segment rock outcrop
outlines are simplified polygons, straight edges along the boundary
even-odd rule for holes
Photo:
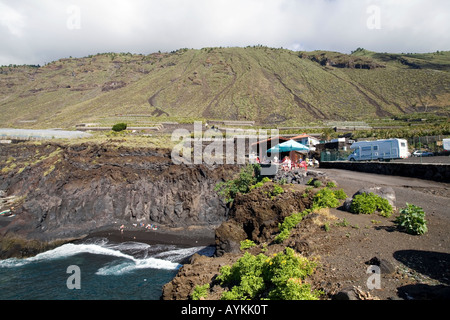
[[[396,209],[395,202],[396,204],[396,197],[395,192],[392,187],[366,187],[357,191],[351,198],[347,198],[344,203],[342,208],[346,211],[350,211],[350,209],[352,202],[355,197],[356,196],[365,193],[367,194],[372,193],[381,197],[387,200],[394,210]]]
[[[152,222],[169,227],[204,226],[217,226],[226,220],[228,208],[214,190],[215,185],[229,176],[237,169],[233,166],[222,166],[215,168],[202,165],[176,165],[172,163],[169,150],[131,149],[97,145],[81,145],[73,146],[48,145],[46,146],[27,146],[22,153],[17,151],[18,146],[2,147],[2,156],[14,158],[16,166],[6,174],[0,176],[0,189],[9,195],[15,195],[23,199],[23,203],[15,210],[16,216],[9,225],[0,230],[1,235],[18,236],[45,241],[78,237],[93,231],[126,223]]]
[[[283,222],[284,218],[296,212],[300,212],[309,207],[311,198],[302,196],[303,191],[294,191],[285,192],[274,197],[269,195],[274,186],[273,182],[267,182],[260,188],[253,189],[249,194],[238,194],[234,200],[229,215],[229,219],[216,229],[216,255],[220,256],[228,252],[238,253],[240,246],[240,241],[247,239],[251,240],[257,243],[261,243],[270,239],[274,232],[278,232],[278,223]],[[293,185],[286,185],[285,188],[291,188]]]

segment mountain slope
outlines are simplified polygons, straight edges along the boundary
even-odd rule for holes
[[[109,125],[117,120],[116,115],[148,115],[140,122],[181,121],[197,119],[252,120],[260,124],[293,124],[327,120],[359,120],[422,111],[447,114],[450,106],[450,52],[416,55],[379,54],[361,49],[350,55],[324,51],[300,52],[258,46],[242,48],[206,48],[199,50],[181,49],[175,52],[140,55],[107,53],[81,58],[61,59],[42,67],[30,66],[18,66],[0,67],[0,113],[3,121],[2,126],[29,127],[72,127],[79,122],[93,122]]]

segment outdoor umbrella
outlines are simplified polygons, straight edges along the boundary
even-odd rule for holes
[[[309,151],[309,147],[297,142],[294,140],[289,140],[285,142],[284,142],[273,147],[266,151],[272,153],[276,152],[280,153],[281,152],[300,151]]]

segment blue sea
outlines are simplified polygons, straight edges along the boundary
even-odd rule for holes
[[[215,250],[210,247],[182,247],[173,245],[159,244],[152,245],[136,242],[114,243],[105,238],[88,239],[82,243],[69,243],[26,259],[12,259],[0,260],[0,300],[10,299],[19,300],[159,300],[162,292],[162,286],[173,279],[184,260],[195,253],[211,256]]]

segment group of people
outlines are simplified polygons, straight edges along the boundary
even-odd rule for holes
[[[148,230],[154,230],[154,231],[158,230],[158,226],[153,224],[149,224],[145,225],[145,224],[141,222],[139,225],[142,228],[144,228]],[[124,228],[125,230],[125,226],[123,223],[119,228],[120,231],[123,235]],[[135,227],[139,226],[137,224],[133,224],[134,228]]]
[[[281,164],[283,169],[283,170],[287,171],[297,167],[304,167],[306,171],[307,170],[307,166],[314,167],[319,165],[319,162],[314,158],[306,158],[304,161],[301,157],[296,161],[292,161],[289,156],[285,156],[281,162],[280,163],[277,156],[275,156],[272,161],[272,163]],[[254,162],[259,163],[271,163],[265,157],[261,162],[260,157],[256,156],[255,155]]]
[[[282,167],[284,171],[289,171],[294,167],[304,167],[305,170],[307,170],[307,166],[306,162],[302,160],[302,158],[296,161],[292,161],[289,156],[286,156],[281,163]]]
[[[292,161],[289,156],[286,156],[281,163],[282,167],[284,171],[288,171],[292,169],[293,168],[301,168],[303,167],[306,171],[308,166],[313,167],[317,166],[320,163],[315,159],[311,159],[307,158],[304,160],[301,158],[295,161]]]

